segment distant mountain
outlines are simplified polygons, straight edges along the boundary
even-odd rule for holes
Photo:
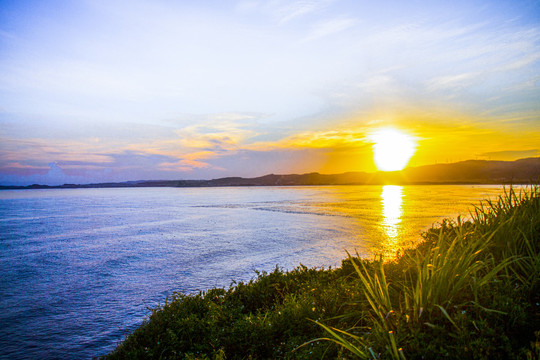
[[[471,160],[449,164],[439,164],[419,167],[409,168],[403,171],[404,182],[414,182],[412,183],[429,182],[437,183],[444,182],[490,183],[528,183],[533,182],[538,183],[540,180],[540,157],[528,158],[513,161],[497,161]]]
[[[360,183],[371,176],[367,173],[356,172],[354,173],[348,173],[333,175],[328,175],[316,173],[279,175],[271,174],[259,177],[253,178],[230,177],[211,180],[179,181],[177,185],[181,187],[190,186],[283,186],[306,185],[324,185],[355,184]]]
[[[10,189],[55,188],[106,188],[129,187],[209,187],[232,186],[289,186],[312,185],[349,185],[392,184],[400,185],[411,184],[509,184],[540,183],[540,157],[509,161],[497,161],[471,160],[455,163],[430,165],[407,168],[401,171],[368,173],[362,172],[351,172],[339,174],[328,175],[316,173],[279,175],[272,174],[253,178],[229,177],[210,180],[172,180],[134,181],[118,183],[105,183],[80,185],[72,184],[66,184],[58,186],[35,185],[25,186],[0,186],[0,190]]]
[[[341,174],[327,175],[317,173],[282,175],[276,175],[272,174],[254,178],[229,177],[211,180],[179,181],[177,186],[185,187],[200,186],[273,186],[296,185],[353,185],[376,184],[441,184],[458,183],[485,184],[540,183],[540,157],[510,161],[495,161],[471,160],[455,163],[431,165],[407,168],[402,171],[369,173],[361,172],[350,172]]]

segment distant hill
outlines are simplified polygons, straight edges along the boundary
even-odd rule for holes
[[[317,173],[281,175],[272,174],[254,178],[229,177],[211,180],[179,181],[177,186],[270,186],[297,185],[343,185],[378,184],[447,184],[451,183],[492,184],[499,184],[540,182],[540,157],[508,161],[497,161],[471,160],[455,163],[431,165],[407,168],[402,171],[369,173],[361,172],[351,172],[340,174],[327,175]]]
[[[171,180],[135,181],[116,183],[105,183],[80,185],[74,184],[66,184],[58,186],[35,185],[25,186],[0,186],[0,190],[10,189],[55,188],[105,188],[128,187],[209,187],[232,186],[289,186],[312,185],[349,185],[392,184],[400,185],[411,184],[509,184],[540,183],[540,157],[522,159],[514,161],[499,161],[471,160],[455,163],[430,165],[407,168],[402,171],[369,173],[363,172],[351,172],[339,174],[321,174],[317,173],[278,175],[272,174],[254,178],[228,177],[210,180]]]
[[[497,161],[471,160],[449,164],[439,164],[419,167],[409,168],[403,171],[404,181],[411,182],[417,183],[422,182],[457,182],[480,183],[526,183],[533,182],[538,183],[540,179],[540,157],[528,158],[513,161]]]

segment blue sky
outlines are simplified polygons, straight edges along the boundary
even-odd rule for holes
[[[79,183],[149,179],[191,179],[230,176],[259,176],[267,173],[375,171],[369,134],[382,125],[396,127],[418,139],[418,149],[410,164],[416,165],[478,158],[508,160],[540,154],[540,3],[536,1],[166,1],[2,1],[0,4],[0,184]]]

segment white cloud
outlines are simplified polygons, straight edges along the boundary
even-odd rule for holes
[[[532,64],[540,60],[540,52],[529,54],[523,54],[525,55],[514,60],[512,60],[500,67],[495,69],[497,71],[506,71],[519,70]]]
[[[463,74],[449,75],[437,77],[432,79],[427,82],[427,87],[429,91],[433,91],[464,88],[474,84],[475,80],[480,75],[477,73],[461,73]]]
[[[306,15],[324,10],[332,1],[326,0],[298,0],[294,1],[280,0],[274,0],[266,3],[265,7],[279,24],[283,24]]]
[[[312,28],[309,34],[306,38],[306,41],[314,40],[323,37],[336,34],[346,30],[354,26],[357,21],[351,18],[335,18],[337,19],[332,19],[318,23]]]

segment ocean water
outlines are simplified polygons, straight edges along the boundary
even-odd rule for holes
[[[167,188],[75,189],[0,191],[0,340],[0,359],[88,359],[108,353],[149,315],[149,310],[176,291],[193,292],[216,286],[228,287],[233,281],[245,281],[255,277],[255,270],[271,271],[276,267],[292,269],[301,263],[309,267],[338,266],[348,251],[367,257],[382,253],[391,258],[402,248],[418,241],[422,232],[443,218],[464,215],[482,199],[495,197],[503,191],[503,186],[374,186]]]

